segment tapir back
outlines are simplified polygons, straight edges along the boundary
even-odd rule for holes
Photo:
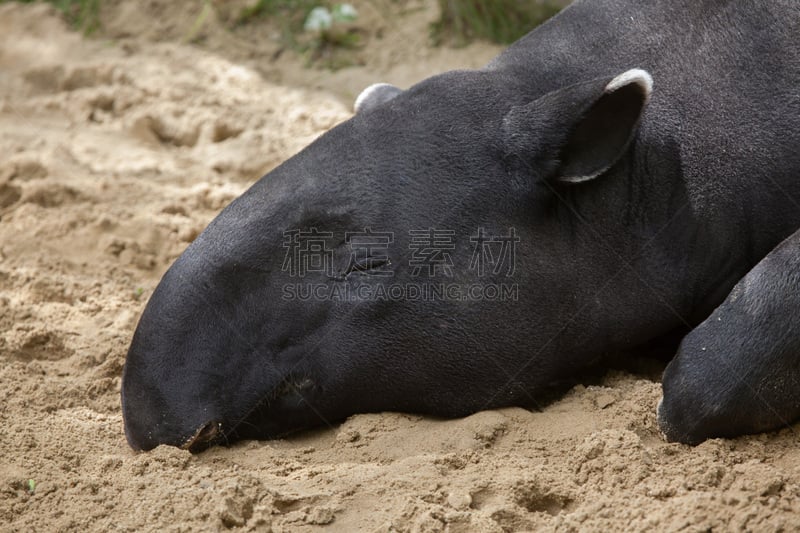
[[[751,267],[800,225],[800,93],[797,88],[800,83],[800,3],[788,0],[766,2],[703,0],[646,1],[628,0],[577,1],[551,20],[509,48],[486,67],[514,78],[525,78],[540,94],[585,79],[638,67],[648,70],[656,81],[653,95],[640,127],[640,145],[671,152],[660,157],[676,169],[642,168],[642,178],[653,177],[653,189],[662,185],[655,180],[674,180],[684,186],[688,207],[697,221],[697,241],[705,241],[702,255],[689,260],[711,271],[722,256],[730,256],[729,263]],[[702,281],[707,285],[720,285],[720,293],[710,299],[719,301],[747,270],[743,267],[732,270],[720,269],[720,279]]]

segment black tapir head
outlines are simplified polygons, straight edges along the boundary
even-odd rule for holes
[[[658,322],[651,309],[634,309],[626,303],[640,288],[634,274],[620,268],[618,253],[632,215],[612,199],[632,194],[630,178],[641,162],[637,132],[651,92],[651,77],[639,69],[581,81],[524,83],[510,72],[483,70],[445,73],[404,91],[383,86],[371,89],[359,99],[358,113],[267,175],[225,209],[170,268],[150,299],[134,336],[123,373],[122,400],[127,438],[135,449],[150,449],[162,443],[196,449],[241,438],[268,438],[341,419],[359,411],[402,410],[456,417],[488,407],[530,403],[538,392],[570,374],[609,347],[634,341],[629,325]]]

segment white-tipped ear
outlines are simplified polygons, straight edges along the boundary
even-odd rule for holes
[[[556,182],[575,184],[592,180],[609,170],[623,157],[634,140],[652,92],[653,80],[649,73],[640,69],[631,69],[616,76],[593,79],[551,92],[526,105],[513,108],[504,119],[504,133],[511,152],[519,155],[530,154],[529,165]]]
[[[562,152],[562,175],[559,180],[566,183],[581,183],[595,178],[607,170],[620,158],[635,136],[642,115],[651,97],[653,86],[653,77],[644,69],[631,69],[615,77],[606,84],[602,95],[586,113],[574,131],[571,141]]]
[[[640,69],[631,69],[613,78],[605,87],[605,93],[610,93],[632,84],[638,85],[641,89],[645,96],[645,101],[649,100],[653,87],[653,81],[652,77],[647,71]]]
[[[355,101],[354,108],[354,113],[360,113],[378,106],[392,99],[404,91],[388,83],[376,83],[368,87],[361,92]]]

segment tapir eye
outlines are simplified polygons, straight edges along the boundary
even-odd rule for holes
[[[345,272],[345,276],[353,272],[367,272],[378,269],[382,267],[390,265],[391,263],[387,258],[383,257],[379,258],[367,257],[366,258],[352,259]]]

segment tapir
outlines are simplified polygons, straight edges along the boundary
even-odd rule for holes
[[[664,375],[658,419],[666,438],[687,443],[785,427],[800,417],[800,332],[795,324],[798,237],[771,252],[800,227],[800,4],[795,0],[578,0],[479,69],[444,72],[404,90],[383,84],[368,88],[358,99],[355,114],[266,175],[224,209],[170,267],[150,297],[132,339],[123,372],[122,407],[127,441],[136,450],[148,450],[164,443],[195,451],[241,439],[266,439],[340,421],[353,414],[391,410],[452,417],[504,406],[537,406],[542,396],[613,354],[628,353],[679,331],[689,331]]]
[[[664,398],[658,407],[659,424],[663,433],[669,440],[695,444],[712,437],[734,436],[785,427],[800,418],[800,324],[795,314],[800,307],[800,229],[772,251],[736,285],[727,298],[710,316],[683,339],[677,354],[668,365],[663,377]]]

